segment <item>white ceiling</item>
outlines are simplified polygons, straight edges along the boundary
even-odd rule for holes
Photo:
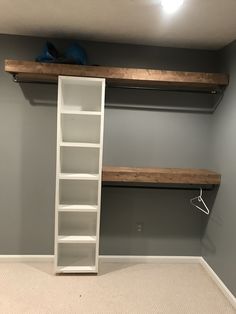
[[[217,49],[226,45],[236,39],[236,0],[186,0],[180,9],[172,15],[165,14],[161,8],[159,0],[38,0],[0,0],[0,33],[5,34],[14,34],[57,37],[64,37],[93,40],[165,46],[180,47]]]

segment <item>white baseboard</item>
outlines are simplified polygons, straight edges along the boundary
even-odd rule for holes
[[[200,262],[203,267],[209,275],[219,288],[232,305],[236,310],[236,298],[227,287],[223,282],[218,276],[215,272],[205,260],[203,257],[201,257]]]
[[[234,296],[214,271],[204,259],[203,257],[199,256],[139,256],[117,255],[99,255],[99,261],[105,263],[113,262],[114,263],[188,263],[201,264],[202,266],[219,288],[235,309],[236,309],[236,299]],[[28,262],[53,262],[54,255],[0,255],[0,262],[23,262],[21,263]]]
[[[19,262],[17,263],[23,262],[21,263],[28,262],[52,262],[54,258],[54,255],[0,255],[0,263],[3,262]]]
[[[133,256],[125,255],[100,255],[99,257],[99,261],[103,262],[107,262],[130,263],[200,263],[201,257],[199,256],[137,256],[131,255]]]
[[[99,262],[106,262],[129,263],[199,263],[202,257],[198,256],[138,256],[118,255],[99,255]],[[55,255],[0,255],[0,262],[52,262]]]

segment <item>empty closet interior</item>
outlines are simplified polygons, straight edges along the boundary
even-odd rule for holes
[[[14,36],[0,36],[5,48],[1,53],[7,73],[2,73],[3,88],[1,95],[5,116],[11,117],[12,127],[10,132],[6,122],[1,116],[2,135],[8,138],[3,156],[5,166],[9,161],[10,167],[4,167],[3,174],[7,188],[11,187],[14,197],[9,199],[3,192],[2,201],[6,209],[5,216],[0,221],[0,234],[10,240],[0,249],[7,254],[18,254],[16,239],[21,243],[20,248],[21,254],[52,254],[56,251],[55,272],[98,272],[98,255],[175,256],[203,256],[220,273],[231,289],[235,292],[235,282],[229,275],[233,268],[232,261],[225,257],[226,268],[217,263],[230,250],[225,243],[232,244],[233,223],[235,215],[233,201],[235,179],[233,175],[234,160],[235,106],[235,43],[216,51],[117,44],[81,41],[91,57],[87,75],[71,75],[69,66],[60,73],[60,65],[55,64],[56,74],[49,76],[46,63],[38,65],[39,73],[35,70],[33,59],[35,52],[31,47],[43,45],[43,38],[33,38],[29,44],[26,37],[19,37],[15,50],[8,54]],[[191,199],[197,206],[201,196],[210,211],[209,216],[190,203]],[[18,215],[20,207],[21,224],[15,220],[11,233],[5,222],[9,220],[11,215]],[[176,81],[170,81],[169,74],[175,73]],[[130,71],[124,69],[139,69],[133,77]],[[56,43],[66,45],[67,41],[56,39]],[[153,79],[149,75],[159,74],[163,76]],[[184,77],[190,81],[176,82]],[[118,66],[119,72],[112,72]],[[11,156],[21,156],[16,160]],[[108,47],[114,52],[111,56]]]

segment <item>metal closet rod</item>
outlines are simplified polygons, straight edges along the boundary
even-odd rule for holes
[[[52,85],[56,85],[59,84],[55,81],[56,82],[52,81],[51,82],[49,81],[44,81],[30,80],[26,79],[28,80],[23,80],[18,78],[17,74],[13,74],[12,76],[13,78],[13,82],[17,83],[21,83],[26,84],[26,83],[35,84]]]
[[[137,185],[131,184],[133,185],[123,184],[116,184],[104,183],[103,182],[102,187],[121,188],[133,188],[152,189],[156,189],[175,190],[198,190],[198,192],[200,188],[203,190],[213,190],[215,186],[213,185],[208,185],[204,187],[200,186],[202,185],[192,187],[190,186],[185,186],[187,187],[181,186],[171,186],[145,185]]]
[[[215,110],[215,106],[211,108],[207,108],[191,107],[191,108],[176,106],[177,107],[169,106],[162,106],[146,105],[120,104],[107,104],[106,103],[105,108],[122,109],[126,109],[145,110],[151,110],[156,111],[154,110],[162,111],[166,111],[185,112],[203,113],[208,114],[213,113]]]
[[[192,89],[174,88],[169,88],[153,87],[137,86],[119,85],[109,85],[108,83],[107,87],[109,88],[126,89],[145,90],[150,90],[164,92],[176,92],[191,93],[210,94],[216,94],[220,93],[221,94],[222,92],[223,91],[214,89],[210,90]]]
[[[119,85],[110,85],[108,82],[107,87],[109,88],[126,89],[145,90],[150,90],[164,92],[177,92],[190,93],[209,94],[222,94],[223,91],[219,89],[219,90],[214,89],[210,90],[192,89],[174,88],[170,88],[152,87],[139,86]],[[13,80],[15,83],[19,83],[46,84],[52,84],[54,85],[58,83],[56,82],[43,81],[31,80],[23,80],[18,78],[17,74],[13,74]]]

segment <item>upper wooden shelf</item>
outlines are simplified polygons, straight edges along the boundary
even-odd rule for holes
[[[189,169],[167,168],[141,168],[119,167],[103,167],[102,178],[103,183],[136,183],[159,184],[174,184],[191,185],[220,185],[221,175],[215,172],[203,169]]]
[[[56,83],[59,75],[72,76],[92,77],[105,78],[107,83],[111,85],[122,86],[147,87],[156,87],[172,89],[177,88],[177,89],[204,90],[212,92],[216,92],[226,87],[229,82],[228,74],[218,73],[188,72],[178,71],[171,71],[147,69],[127,68],[96,66],[73,65],[65,64],[56,64],[42,63],[27,61],[5,60],[5,71],[10,73],[15,76],[16,81],[51,82]]]

